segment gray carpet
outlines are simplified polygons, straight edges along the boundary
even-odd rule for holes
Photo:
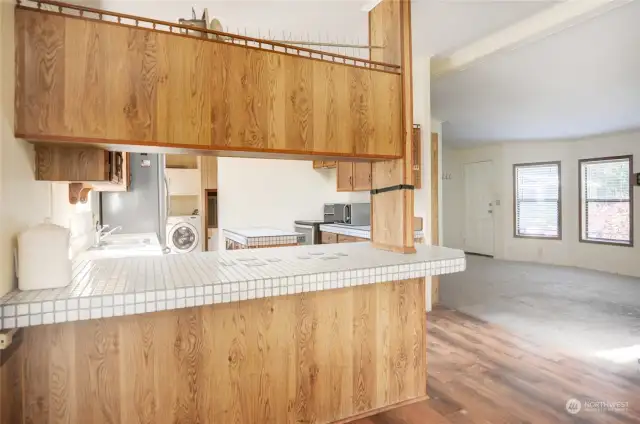
[[[575,268],[505,261],[468,255],[466,272],[441,277],[441,303],[445,306],[456,309],[494,324],[498,324],[511,332],[541,345],[546,346],[586,359],[609,365],[627,372],[640,373],[640,279]]]

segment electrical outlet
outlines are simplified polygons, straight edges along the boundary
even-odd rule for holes
[[[6,331],[0,332],[0,350],[6,349],[12,342],[13,338],[14,335],[17,330],[16,329],[12,329]]]

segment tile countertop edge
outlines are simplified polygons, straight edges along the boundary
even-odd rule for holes
[[[226,239],[232,240],[246,246],[255,247],[271,245],[292,244],[297,243],[300,236],[304,235],[294,231],[286,231],[277,229],[265,228],[256,228],[254,229],[223,229],[223,234]],[[258,233],[250,234],[253,231]]]
[[[347,250],[350,262],[315,259],[321,257],[302,259],[301,255],[314,249],[303,247],[241,250],[241,254],[229,253],[222,255],[203,253],[146,258],[129,258],[89,261],[76,264],[76,275],[89,273],[111,275],[114,269],[140,269],[140,263],[149,269],[150,265],[155,265],[150,274],[142,279],[134,273],[126,273],[131,277],[123,283],[128,291],[119,286],[109,294],[101,287],[82,287],[79,295],[73,281],[68,287],[72,294],[61,293],[62,289],[37,291],[55,296],[42,300],[41,293],[11,303],[11,295],[34,292],[12,292],[0,300],[0,329],[19,328],[47,324],[106,318],[269,297],[351,287],[360,285],[390,282],[463,271],[467,267],[463,251],[431,246],[419,246],[417,254],[405,255],[373,249],[369,243],[351,243],[347,245],[323,245],[328,255]],[[291,270],[277,264],[266,264],[264,270],[245,266],[248,255],[277,257],[282,250],[281,259]],[[166,287],[163,276],[171,274],[171,264],[182,269],[191,283]],[[236,260],[235,269],[223,269],[222,262]],[[163,286],[150,286],[149,279],[159,276],[157,283]],[[205,280],[207,278],[222,277],[219,281]],[[97,292],[84,295],[90,289]],[[383,263],[379,266],[370,264]]]
[[[370,239],[370,230],[364,230],[356,228],[350,228],[338,225],[330,224],[323,224],[318,228],[322,231],[337,234],[350,236]],[[414,230],[414,238],[416,239],[424,237],[424,232],[421,230]]]

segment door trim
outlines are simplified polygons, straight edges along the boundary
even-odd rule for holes
[[[439,236],[440,225],[439,210],[440,176],[439,149],[439,134],[432,131],[430,141],[431,169],[430,175],[431,185],[430,183],[431,197],[431,245],[437,245],[440,243]],[[439,292],[440,284],[439,277],[433,276],[431,282],[431,305],[439,304]]]

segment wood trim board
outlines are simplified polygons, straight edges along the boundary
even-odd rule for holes
[[[401,144],[404,155],[403,159],[374,162],[372,168],[372,188],[377,189],[399,185],[413,185],[413,150],[412,146],[413,110],[411,30],[411,2],[407,0],[398,1],[384,0],[369,12],[370,33],[370,43],[385,45],[384,49],[373,50],[374,59],[381,59],[391,63],[399,63],[402,67],[401,81],[402,97],[401,119],[402,125],[402,135]],[[414,206],[414,191],[407,189],[374,194],[371,200],[371,238],[373,245],[377,248],[405,253],[415,253],[413,224]]]
[[[439,138],[438,133],[431,133],[430,141],[431,169],[430,175],[431,205],[431,245],[440,245],[439,234],[440,225],[439,206],[440,180],[439,145]],[[440,278],[434,275],[431,279],[431,301],[432,305],[439,303],[440,297]]]

